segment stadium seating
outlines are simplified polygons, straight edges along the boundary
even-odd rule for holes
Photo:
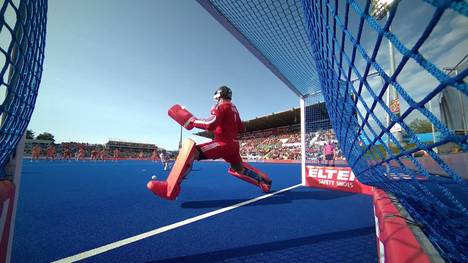
[[[244,134],[241,138],[241,155],[244,159],[257,160],[300,160],[301,137],[299,131],[287,131],[274,134],[274,132],[264,131],[262,132],[250,133]],[[336,151],[336,160],[345,160],[340,150],[338,147],[336,137],[332,130],[321,130],[309,133],[306,134],[306,143],[310,146],[307,150],[307,159],[312,160],[324,160],[322,149],[328,139],[330,140],[337,150]]]

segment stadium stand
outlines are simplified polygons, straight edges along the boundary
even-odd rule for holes
[[[35,145],[39,145],[39,146],[44,149],[50,144],[54,142],[47,140],[28,139],[27,140],[26,138],[25,143],[24,153],[26,157],[31,155],[32,151],[32,149]]]
[[[296,161],[300,160],[301,147],[300,128],[300,108],[292,108],[294,109],[259,117],[251,120],[243,121],[247,131],[240,136],[241,150],[241,155],[243,159],[252,160],[265,160],[269,161],[280,160],[291,160]],[[337,150],[336,155],[336,160],[343,160],[344,158],[341,152],[338,148],[336,137],[332,130],[327,111],[324,103],[318,103],[313,105],[307,106],[306,111],[313,112],[317,118],[306,135],[306,144],[311,145],[307,152],[308,159],[314,161],[322,161],[324,158],[322,151],[323,146],[329,139]],[[209,132],[204,131],[195,134],[204,137],[211,138],[214,136]]]
[[[278,130],[284,127],[280,127],[276,130],[274,129],[252,132],[254,133],[245,133],[241,138],[241,155],[244,159],[253,160],[300,160],[301,156],[300,155],[301,146],[300,139],[300,132],[297,126],[291,126],[298,129],[286,132],[278,132]],[[344,157],[338,147],[336,137],[331,129],[319,130],[306,134],[306,143],[309,147],[306,153],[309,160],[316,161],[324,161],[323,147],[329,139],[336,150],[335,156],[335,160],[344,160]]]
[[[112,157],[112,153],[114,149],[119,149],[120,153],[119,158],[126,159],[139,158],[140,153],[143,152],[144,158],[142,159],[148,159],[154,150],[162,150],[154,144],[134,142],[128,140],[110,139],[106,144],[93,144],[81,142],[64,142],[57,144],[52,143],[51,141],[43,140],[34,140],[28,139],[25,143],[25,147],[24,154],[26,158],[30,157],[32,154],[32,149],[35,145],[39,145],[43,149],[43,153],[41,153],[41,157],[45,157],[45,150],[51,143],[56,149],[57,155],[57,159],[61,158],[64,150],[67,148],[71,151],[73,157],[75,157],[81,147],[84,149],[86,158],[90,157],[92,151],[96,150],[100,151],[104,149],[107,150],[107,158]]]
[[[111,139],[105,144],[106,149],[107,149],[111,152],[117,148],[120,150],[120,158],[139,158],[140,152],[143,152],[145,159],[150,157],[153,150],[158,150],[158,147],[154,144],[143,143],[137,142],[133,142],[129,140]]]

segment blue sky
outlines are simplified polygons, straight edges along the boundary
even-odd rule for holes
[[[37,134],[46,131],[53,133],[58,141],[79,141],[104,144],[109,138],[120,138],[153,143],[169,149],[176,149],[178,142],[179,126],[167,116],[167,109],[176,102],[185,105],[198,117],[206,117],[213,103],[212,96],[215,89],[221,85],[228,85],[234,90],[234,99],[244,120],[285,110],[298,106],[298,98],[195,1],[174,0],[140,1],[121,0],[117,1],[103,0],[95,1],[49,0],[49,6],[46,56],[42,83],[35,110],[29,127]],[[457,14],[452,10],[447,10],[427,41],[419,50],[421,54],[441,69],[456,64],[467,52],[468,35],[467,18]],[[423,1],[401,1],[391,31],[411,49],[433,15],[434,7]],[[417,101],[421,99],[439,82],[419,65],[410,60],[397,79],[408,94]],[[370,53],[376,40],[376,33],[365,23],[362,45]],[[386,39],[377,55],[377,62],[389,73],[388,47]],[[383,87],[379,77],[367,80],[376,93]],[[356,13],[350,11],[350,31],[356,32],[358,25]],[[382,122],[386,118],[383,108],[379,105],[373,111]],[[404,121],[408,123],[417,118],[426,118],[416,110]],[[439,117],[438,97],[432,99],[433,112]],[[361,71],[365,65],[365,61],[358,56],[354,65]],[[371,99],[369,92],[363,90],[362,97],[366,104],[370,105]],[[401,109],[405,110],[409,105],[400,97]],[[369,120],[369,125],[376,127],[375,120]],[[363,104],[359,101],[358,109],[363,112]],[[402,56],[396,51],[397,64]],[[199,137],[194,137],[199,143],[205,140]],[[183,136],[188,137],[193,132],[185,132]]]
[[[233,89],[235,102],[244,120],[285,110],[298,106],[300,99],[295,95],[195,1],[173,0],[144,1],[121,0],[117,1],[105,0],[95,1],[49,0],[46,54],[41,87],[29,128],[37,134],[47,131],[55,135],[57,141],[78,141],[104,144],[110,138],[119,138],[152,143],[170,149],[177,149],[179,137],[179,126],[167,116],[167,108],[176,103],[184,104],[198,117],[206,117],[213,103],[212,94],[219,85],[228,85]],[[184,131],[184,137],[189,137],[193,132]],[[197,142],[203,142],[203,138],[195,136]]]

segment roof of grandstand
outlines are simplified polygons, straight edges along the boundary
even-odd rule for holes
[[[50,144],[54,142],[50,140],[45,140],[31,139],[27,139],[26,138],[25,143],[41,144]]]
[[[300,125],[300,108],[292,108],[292,109],[277,113],[272,113],[271,115],[261,116],[247,121],[243,121],[246,131],[246,133],[287,126],[296,125],[294,124]],[[306,111],[326,111],[324,103],[317,103],[319,104],[310,105],[306,107]],[[196,135],[208,138],[213,138],[213,133],[206,131],[195,133]]]
[[[135,140],[131,139],[117,138],[109,138],[108,141],[116,142],[127,143],[144,144],[153,145],[153,143],[151,143]]]
[[[130,140],[122,139],[109,139],[109,141],[105,144],[109,147],[127,148],[138,149],[156,149],[158,148],[155,144],[139,142],[134,141]]]

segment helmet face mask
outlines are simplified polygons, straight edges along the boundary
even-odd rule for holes
[[[217,90],[214,95],[213,98],[216,102],[217,101],[220,99],[221,95],[219,91],[220,90]]]
[[[232,93],[231,89],[226,86],[222,86],[216,90],[213,97],[214,100],[219,101],[219,99],[226,99],[231,100],[232,98]]]

